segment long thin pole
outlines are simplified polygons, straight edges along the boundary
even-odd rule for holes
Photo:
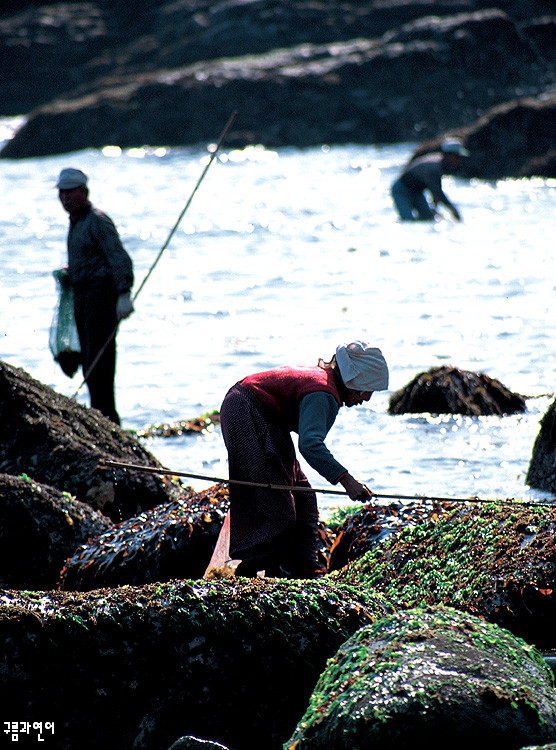
[[[218,483],[234,484],[275,490],[302,491],[347,496],[347,492],[324,488],[315,488],[304,486],[298,486],[280,485],[223,478],[161,468],[156,468],[129,463],[102,459],[102,464],[109,467],[133,470],[147,473],[198,479]],[[476,496],[465,498],[441,497],[418,495],[386,494],[373,493],[372,497],[387,499],[451,502],[468,502],[489,503],[494,501],[490,499],[482,499]],[[548,502],[524,501],[512,501],[520,504],[529,505],[547,505],[554,506],[554,503]]]
[[[233,112],[221,134],[215,147],[212,151],[209,159],[196,183],[194,188],[173,227],[140,285],[133,296],[132,301],[135,302],[139,294],[142,290],[169,244],[179,225],[190,205],[207,172],[215,158],[221,146],[228,134],[237,116],[237,112]],[[104,344],[100,349],[84,376],[83,380],[75,392],[73,397],[75,398],[87,380],[100,359],[115,336],[117,332],[119,323],[118,322]]]

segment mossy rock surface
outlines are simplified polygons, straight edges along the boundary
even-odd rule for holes
[[[327,661],[347,638],[364,625],[394,611],[382,595],[329,581],[270,581],[262,579],[230,579],[217,582],[177,581],[137,588],[101,589],[88,593],[1,591],[0,598],[1,690],[5,715],[28,721],[40,716],[56,722],[56,741],[58,750],[122,750],[162,750],[183,734],[209,738],[237,750],[278,750],[291,734]]]
[[[69,495],[54,488],[39,484],[25,477],[15,477],[0,473],[0,587],[20,589],[50,589],[57,585],[61,568],[64,562],[81,544],[113,527],[113,523],[103,514]]]
[[[15,476],[25,474],[36,481],[69,493],[118,522],[175,497],[175,482],[168,478],[137,471],[110,468],[102,464],[103,459],[139,464],[161,469],[160,464],[133,435],[111,422],[95,409],[86,408],[34,379],[23,370],[0,361],[0,471]]]
[[[499,381],[483,373],[470,372],[451,366],[439,366],[418,375],[406,386],[392,394],[389,401],[388,412],[392,414],[420,413],[445,414],[458,414],[471,416],[490,415],[499,415],[521,413],[526,410],[526,400],[524,396],[512,392]]]
[[[339,650],[318,681],[306,712],[289,742],[283,746],[288,750],[369,750],[405,750],[416,747],[444,750],[448,747],[458,750],[490,750],[494,747],[517,750],[525,743],[553,741],[556,737],[556,695],[551,672],[538,652],[503,629],[470,615],[446,608],[432,607],[401,612],[358,630]]]
[[[513,633],[542,648],[553,649],[556,644],[554,625],[556,617],[556,508],[548,506],[530,506],[517,502],[494,501],[490,503],[469,503],[454,511],[405,529],[395,536],[389,538],[341,571],[332,574],[333,578],[356,584],[362,584],[383,593],[403,607],[440,604],[476,614],[507,628]]]
[[[430,500],[378,503],[370,503],[349,515],[336,529],[335,538],[329,553],[328,571],[338,570],[362,556],[389,536],[429,518],[435,519],[438,515],[455,509],[460,504]]]

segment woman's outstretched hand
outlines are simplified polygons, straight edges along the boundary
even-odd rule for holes
[[[374,493],[365,485],[361,483],[350,474],[347,473],[339,479],[340,484],[344,487],[350,499],[364,502],[373,496]]]

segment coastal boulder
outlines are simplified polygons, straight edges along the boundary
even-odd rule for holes
[[[125,748],[136,750],[162,750],[183,735],[206,738],[238,750],[279,750],[292,732],[327,661],[357,629],[393,612],[384,596],[328,581],[275,581],[237,578],[219,581],[176,581],[137,588],[99,589],[89,593],[31,592],[3,591],[0,600],[0,660],[10,667],[0,671],[0,688],[3,698],[2,711],[20,721],[35,721],[41,716],[55,723],[57,750],[91,750]]]
[[[113,526],[112,522],[100,512],[93,509],[87,504],[79,502],[69,494],[35,482],[25,476],[16,477],[0,473],[0,588],[45,590],[55,588],[58,582],[60,569],[67,557],[90,538],[107,531]]]
[[[114,521],[125,519],[173,498],[176,492],[176,485],[167,478],[127,469],[111,468],[102,464],[104,460],[137,463],[148,467],[161,468],[160,464],[140,443],[135,437],[106,418],[98,410],[83,407],[73,399],[63,396],[33,378],[23,370],[0,361],[0,472],[18,476],[24,474],[39,483],[48,485],[69,494],[103,513]]]
[[[328,571],[340,569],[363,555],[389,536],[429,518],[437,518],[439,514],[453,510],[457,505],[448,501],[440,501],[424,498],[420,500],[372,503],[365,504],[363,508],[350,514],[335,530],[335,537],[328,556]]]
[[[457,750],[490,750],[494,747],[516,750],[532,742],[544,743],[556,739],[556,695],[552,673],[538,652],[506,631],[473,616],[448,609],[433,607],[401,612],[358,630],[339,650],[319,679],[306,712],[289,742],[284,746],[285,750],[367,750],[403,750],[414,747],[443,750],[448,746]]]
[[[418,375],[406,386],[392,394],[389,401],[388,410],[390,414],[421,413],[426,412],[434,414],[458,414],[471,416],[488,415],[500,415],[519,413],[526,411],[526,400],[524,396],[510,391],[499,381],[485,374],[466,371],[452,366],[438,366]]]
[[[187,495],[165,503],[121,523],[79,547],[65,563],[60,575],[60,587],[64,590],[86,591],[96,588],[129,585],[142,585],[147,583],[168,581],[172,579],[201,578],[207,568],[229,505],[228,488],[214,487],[199,493],[191,492]]]
[[[540,429],[534,442],[532,453],[526,477],[526,482],[528,486],[549,492],[556,493],[556,401],[554,401],[543,416],[540,425]]]
[[[362,557],[330,576],[334,579],[382,592],[401,607],[407,608],[422,605],[444,605],[477,615],[508,630],[540,648],[550,650],[556,648],[556,638],[553,625],[556,618],[556,506],[529,504],[514,501],[470,502],[453,511],[419,523],[385,539]]]

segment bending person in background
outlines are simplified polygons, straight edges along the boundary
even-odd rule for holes
[[[419,156],[408,163],[399,178],[393,183],[391,191],[394,203],[402,221],[433,221],[436,215],[436,205],[441,204],[446,206],[456,220],[461,221],[461,216],[456,206],[452,203],[444,192],[442,186],[442,175],[447,174],[452,174],[458,171],[461,166],[463,159],[470,154],[460,141],[456,139],[448,139],[441,144],[440,151],[434,152]],[[432,195],[432,206],[428,201],[426,194],[427,190]]]
[[[134,312],[130,292],[134,280],[132,262],[122,244],[116,228],[112,220],[89,201],[86,175],[78,169],[66,168],[61,171],[57,184],[61,204],[69,214],[70,222],[67,240],[68,262],[68,279],[73,290],[75,318],[81,349],[82,367],[90,395],[91,407],[96,408],[115,423],[120,424],[120,419],[116,410],[114,388],[116,357],[116,342],[114,332],[119,322]],[[104,351],[93,366],[96,358],[104,347]]]
[[[235,575],[254,576],[263,569],[268,577],[313,578],[323,573],[318,564],[318,512],[316,496],[298,462],[290,432],[298,432],[298,448],[308,464],[332,484],[340,483],[352,500],[366,501],[373,493],[333,457],[324,442],[341,406],[350,407],[368,401],[375,390],[388,388],[388,367],[380,350],[358,341],[338,347],[330,363],[319,360],[317,367],[280,367],[248,376],[233,386],[224,399],[220,412],[221,429],[228,453],[230,479],[291,486],[291,490],[276,490],[230,484],[230,557],[241,561]],[[310,489],[296,491],[296,486]]]

